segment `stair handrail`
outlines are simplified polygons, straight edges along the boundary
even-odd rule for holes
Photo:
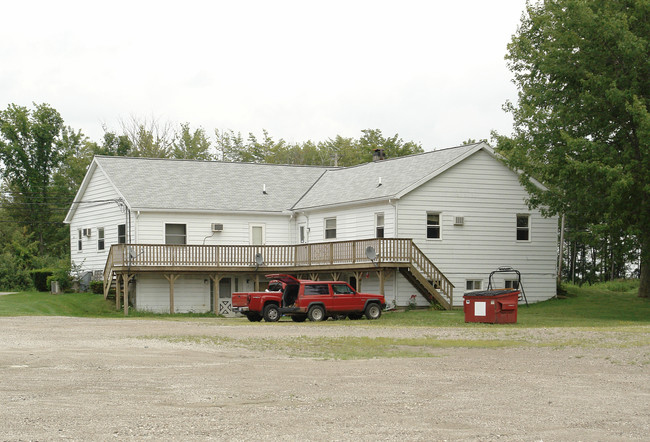
[[[424,276],[427,281],[433,281],[433,287],[443,294],[447,299],[450,305],[453,305],[453,291],[454,285],[421,250],[413,240],[411,240],[411,244],[413,253],[411,253],[411,263],[415,269],[419,271]]]

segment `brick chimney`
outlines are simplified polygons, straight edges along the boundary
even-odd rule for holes
[[[373,162],[381,161],[385,159],[385,155],[384,150],[385,149],[379,148],[373,150]]]

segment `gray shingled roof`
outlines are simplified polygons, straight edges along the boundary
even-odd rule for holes
[[[406,192],[476,148],[477,144],[463,146],[381,161],[345,168],[336,168],[259,164],[97,156],[96,162],[133,209],[281,212],[290,209],[296,210],[394,197]],[[267,194],[262,193],[265,185]]]
[[[395,197],[436,172],[443,169],[455,160],[476,148],[477,144],[462,146],[370,163],[352,167],[326,171],[309,191],[294,205],[292,209],[301,209],[377,199]],[[381,186],[377,185],[381,178]]]
[[[143,209],[197,210],[218,211],[257,211],[280,212],[289,208],[301,197],[327,168],[321,167],[296,166],[159,159],[112,157],[98,156],[96,161],[132,208]],[[265,184],[267,193],[262,193]]]

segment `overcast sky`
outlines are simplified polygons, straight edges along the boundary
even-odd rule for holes
[[[500,108],[507,99],[516,100],[516,91],[504,59],[507,44],[518,25],[526,0],[332,1],[237,0],[223,1],[39,1],[2,1],[0,25],[0,109],[12,103],[30,107],[32,102],[47,103],[59,111],[67,124],[99,142],[103,133],[102,125],[118,131],[120,122],[133,116],[174,123],[187,122],[212,134],[215,129],[257,133],[267,128],[271,136],[293,142],[322,140],[339,135],[358,138],[362,129],[379,128],[386,135],[398,134],[406,141],[420,142],[426,151],[456,145],[469,138],[489,138],[491,129],[510,134],[512,119]]]

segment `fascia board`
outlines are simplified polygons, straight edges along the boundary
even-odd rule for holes
[[[132,212],[151,213],[188,213],[197,214],[220,215],[261,215],[284,216],[291,216],[292,212],[286,210],[278,211],[248,211],[244,210],[240,211],[234,211],[195,209],[180,209],[162,208],[140,207],[128,207]]]
[[[103,169],[95,157],[94,158],[78,191],[68,212],[63,222],[67,224],[71,223],[78,206],[83,199],[83,197],[92,178],[98,171],[103,174],[111,186],[112,190],[118,195],[117,199],[121,199],[127,207],[129,209],[131,209],[130,205],[124,197],[108,174]]]

